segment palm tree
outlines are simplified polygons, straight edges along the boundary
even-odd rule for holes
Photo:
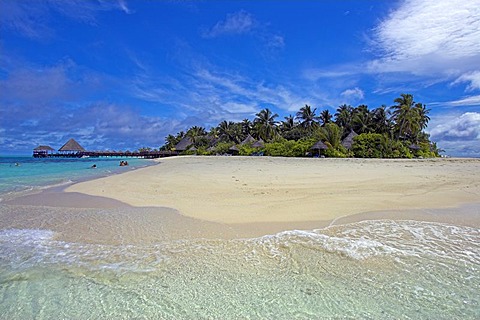
[[[231,121],[228,122],[224,120],[219,124],[218,129],[219,135],[225,140],[236,143],[239,143],[240,141],[239,135],[242,133],[237,131],[239,131],[235,123]]]
[[[169,134],[165,139],[166,143],[164,147],[162,148],[165,150],[172,150],[175,146],[181,139],[179,139],[171,134]]]
[[[242,134],[246,136],[250,134],[252,134],[251,133],[253,126],[252,122],[248,119],[244,119],[241,123],[242,129]]]
[[[193,126],[187,131],[186,135],[194,139],[197,137],[203,136],[206,135],[206,131],[205,128],[197,126]]]
[[[338,126],[337,124],[333,123],[327,123],[326,125],[319,130],[319,136],[322,141],[326,144],[335,149],[340,145],[343,132],[343,129]]]
[[[335,115],[335,123],[339,126],[344,128],[348,132],[352,129],[353,113],[353,107],[345,104],[343,104],[337,108]]]
[[[392,106],[393,112],[393,118],[395,122],[395,128],[397,135],[397,139],[408,139],[412,138],[417,139],[419,133],[426,127],[428,122],[430,119],[428,116],[429,111],[426,106],[420,103],[415,103],[412,95],[408,94],[401,94],[400,97],[395,99],[394,101],[397,105]]]
[[[354,109],[353,116],[352,125],[353,123],[353,128],[356,132],[360,134],[363,133],[368,133],[372,131],[373,121],[373,117],[372,113],[368,110],[368,106],[364,105],[361,105]]]
[[[386,134],[390,133],[392,128],[392,123],[389,116],[389,113],[386,106],[382,104],[382,106],[377,108],[372,112],[373,116],[373,128],[375,133]]]
[[[281,130],[284,132],[288,131],[292,129],[296,126],[296,124],[292,115],[287,116],[289,117],[284,117],[285,120],[281,122]]]
[[[315,113],[316,111],[316,107],[312,110],[311,106],[307,105],[303,106],[296,115],[296,118],[301,120],[300,125],[304,128],[309,132],[311,132],[313,128],[319,127],[318,126],[318,118]]]
[[[430,119],[431,118],[427,115],[430,111],[430,109],[427,109],[425,104],[418,103],[415,105],[415,109],[417,112],[419,117],[420,125],[420,129],[422,130],[426,128]]]
[[[323,110],[320,115],[319,117],[320,123],[321,121],[321,126],[323,127],[328,123],[330,123],[333,117],[333,115],[328,111],[330,110]]]
[[[257,136],[265,141],[269,141],[273,139],[277,134],[277,129],[275,118],[278,117],[278,114],[273,114],[272,111],[266,108],[257,113],[254,122],[254,129],[256,130]]]

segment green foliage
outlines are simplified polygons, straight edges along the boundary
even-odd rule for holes
[[[333,123],[328,123],[324,125],[326,126],[319,128],[314,136],[318,139],[316,140],[321,140],[325,143],[333,148],[338,150],[339,145],[340,146],[342,134],[343,134],[343,131],[337,124]]]
[[[366,158],[412,158],[413,155],[405,144],[397,140],[391,140],[385,135],[374,133],[364,133],[354,138],[354,142],[352,146],[352,150],[355,157]]]
[[[337,149],[332,148],[328,148],[328,149],[323,152],[325,153],[323,153],[325,157],[341,158],[345,158],[349,156],[349,154],[348,152],[344,147]]]
[[[249,156],[256,152],[259,152],[261,148],[253,148],[251,143],[249,143],[239,146],[239,155],[245,156]]]
[[[384,136],[380,134],[372,133],[364,133],[359,135],[354,138],[354,142],[352,146],[352,150],[354,153],[355,157],[364,158],[382,158],[385,150],[386,149]]]
[[[211,153],[214,154],[223,154],[228,153],[229,149],[229,148],[233,146],[233,143],[229,142],[220,142],[215,146],[215,150]]]
[[[285,140],[277,142],[271,143],[267,143],[265,147],[265,155],[272,156],[297,157],[302,157],[306,155],[309,151],[312,146],[315,142],[313,139],[303,139],[298,141],[290,140]]]

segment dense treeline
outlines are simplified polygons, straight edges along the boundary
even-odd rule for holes
[[[305,104],[295,115],[289,115],[281,121],[277,120],[279,116],[267,108],[257,113],[254,120],[245,119],[240,122],[224,121],[209,130],[199,126],[193,126],[187,131],[168,136],[162,150],[174,150],[179,142],[186,139],[189,143],[184,153],[209,154],[221,154],[233,151],[241,155],[249,155],[257,153],[273,156],[303,156],[311,154],[313,146],[319,141],[323,142],[322,155],[334,157],[364,157],[389,158],[436,157],[439,151],[435,143],[430,142],[428,134],[424,132],[429,120],[429,111],[424,104],[415,102],[411,94],[403,94],[389,107],[384,105],[371,111],[365,104],[354,107],[345,104],[338,107],[335,114],[331,114],[329,110],[324,110],[317,114],[317,109]],[[347,149],[341,142],[353,132],[357,134]],[[261,143],[252,142],[241,144],[249,135]]]

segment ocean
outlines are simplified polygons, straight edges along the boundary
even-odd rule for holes
[[[365,221],[310,230],[292,230],[249,239],[195,236],[195,227],[200,228],[198,221],[178,220],[176,212],[149,208],[84,209],[4,204],[0,201],[0,319],[7,319],[480,319],[480,230],[476,228],[420,221]],[[131,168],[118,167],[119,160],[82,159],[70,160],[0,159],[1,198],[7,198],[55,185],[59,185],[110,174],[149,164],[147,160],[128,159]],[[89,169],[94,161],[98,169]]]

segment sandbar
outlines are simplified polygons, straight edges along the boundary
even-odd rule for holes
[[[427,159],[332,159],[252,157],[221,157],[182,156],[160,159],[156,165],[120,174],[79,183],[66,187],[65,192],[109,198],[134,207],[166,207],[171,208],[190,218],[219,223],[260,227],[277,224],[295,227],[320,226],[342,220],[351,221],[347,217],[374,212],[385,212],[389,218],[394,211],[396,218],[402,219],[401,212],[421,212],[425,210],[440,208],[456,208],[464,204],[480,204],[480,159],[455,159],[449,158]],[[478,205],[474,211],[478,220]],[[406,214],[403,218],[411,218],[412,214]],[[477,224],[477,220],[467,224]]]

